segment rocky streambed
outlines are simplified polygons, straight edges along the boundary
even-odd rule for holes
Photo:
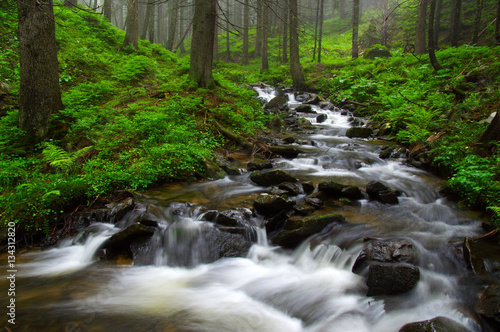
[[[214,181],[168,185],[140,194],[124,192],[121,199],[103,208],[86,211],[73,226],[78,236],[62,241],[56,248],[22,255],[20,268],[18,314],[20,330],[59,331],[63,329],[87,331],[387,331],[494,331],[499,328],[498,262],[492,253],[498,252],[498,233],[485,233],[482,227],[484,221],[478,213],[462,210],[440,193],[442,180],[408,164],[409,152],[377,137],[384,136],[384,127],[366,128],[366,119],[357,117],[353,106],[340,109],[315,95],[261,85],[255,87],[267,110],[277,115],[271,124],[279,134],[263,139],[260,148],[226,155],[215,160]],[[248,149],[248,143],[237,139],[239,144]]]

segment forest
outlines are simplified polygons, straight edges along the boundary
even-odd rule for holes
[[[0,254],[2,269],[0,300],[5,305],[0,324],[7,331],[53,331],[358,332],[419,331],[490,332],[500,330],[500,89],[500,0],[4,0],[0,4]]]
[[[232,148],[217,128],[218,124],[248,138],[267,131],[266,125],[272,116],[263,112],[248,85],[259,82],[315,92],[336,105],[355,105],[359,114],[370,118],[370,125],[376,129],[389,128],[389,138],[420,154],[415,163],[446,177],[450,191],[460,203],[489,213],[493,221],[499,218],[499,193],[498,116],[490,118],[499,106],[498,86],[500,69],[498,41],[499,35],[498,4],[493,1],[385,1],[310,0],[296,1],[111,1],[46,1],[42,14],[34,12],[28,1],[3,1],[1,7],[1,64],[0,181],[2,188],[0,199],[2,225],[11,220],[28,233],[54,234],[75,211],[118,190],[140,191],[162,183],[206,178],[214,151]],[[56,29],[52,42],[49,35],[22,27],[22,15],[29,25],[47,25],[46,30]],[[34,42],[43,50],[53,49],[52,55],[22,52]]]

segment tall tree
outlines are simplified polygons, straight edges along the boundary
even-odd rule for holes
[[[138,17],[138,0],[128,0],[127,10],[126,23],[126,33],[124,42],[124,46],[132,45],[136,49],[138,49],[139,30]]]
[[[243,54],[242,63],[246,66],[249,62],[249,33],[250,17],[250,13],[249,0],[245,0],[244,4],[243,25]]]
[[[103,9],[103,13],[106,18],[109,21],[107,22],[111,22],[112,16],[112,0],[104,0]]]
[[[450,27],[450,40],[451,46],[455,47],[458,46],[459,39],[460,37],[461,15],[462,0],[452,0],[451,18]]]
[[[267,0],[263,0],[262,11],[262,32],[261,65],[261,73],[269,69],[268,56],[268,41],[269,19],[269,3]]]
[[[283,49],[282,62],[287,64],[288,60],[288,38],[289,18],[289,13],[290,11],[288,5],[288,1],[284,1],[283,12]]]
[[[485,143],[496,142],[500,141],[500,112],[497,111],[495,116],[485,131],[479,138],[477,142],[480,143]]]
[[[429,24],[428,33],[428,49],[430,61],[435,71],[441,70],[442,68],[438,61],[436,55],[435,56],[434,34],[434,24],[435,20],[434,19],[436,8],[436,4],[437,0],[429,0],[430,4],[429,15],[429,19],[428,26]]]
[[[427,0],[419,0],[418,13],[416,29],[415,50],[415,54],[420,55],[426,53],[426,27],[427,5]]]
[[[74,7],[76,7],[78,3],[78,0],[64,0],[64,5],[69,8]]]
[[[324,0],[320,0],[320,6],[319,29],[318,48],[318,63],[321,63],[322,47],[322,37],[323,31],[324,11]]]
[[[194,10],[193,33],[191,47],[191,55],[190,62],[189,79],[197,84],[198,87],[209,88],[214,88],[216,84],[212,74],[213,49],[215,29],[217,0],[194,0]]]
[[[359,21],[360,11],[359,0],[353,0],[353,20],[352,27],[353,25],[352,42],[352,48],[351,52],[352,58],[357,58],[359,54],[358,45],[358,35]]]
[[[48,130],[51,115],[63,108],[59,80],[57,52],[53,6],[53,0],[18,0],[18,18],[20,57],[20,70],[19,127],[27,132],[27,141],[33,143],[46,137]]]
[[[167,40],[166,47],[167,50],[172,51],[174,47],[175,38],[176,34],[176,28],[178,24],[179,2],[179,0],[173,0],[170,9],[170,16],[169,23]]]
[[[146,12],[144,18],[144,24],[141,35],[141,39],[144,40],[149,36],[149,40],[150,42],[154,42],[155,41],[151,39],[152,34],[154,37],[154,15],[155,7],[154,9],[155,4],[154,4],[153,0],[148,0],[146,6]]]
[[[495,28],[495,34],[496,42],[499,43],[500,43],[500,0],[498,0],[497,7],[496,23]]]
[[[472,44],[477,44],[478,42],[480,32],[481,24],[481,20],[484,3],[484,1],[482,0],[476,0],[476,14],[475,18],[473,36],[472,40]]]
[[[227,13],[226,16],[226,61],[229,62],[231,61],[230,40],[230,31],[231,27],[230,18],[230,4],[229,0],[226,0]]]
[[[435,49],[439,49],[439,35],[441,24],[442,8],[443,0],[437,0],[436,5],[435,11],[434,32],[433,36]]]
[[[259,56],[261,55],[262,41],[262,4],[261,0],[257,0],[256,12],[257,16],[257,21],[255,47],[255,56]]]
[[[300,63],[299,50],[299,36],[298,32],[299,26],[298,13],[298,9],[297,0],[288,0],[290,9],[290,22],[289,26],[290,34],[290,69],[293,83],[293,87],[297,89],[303,89],[305,86],[305,82]]]

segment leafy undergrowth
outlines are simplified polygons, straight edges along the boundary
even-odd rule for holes
[[[213,151],[225,143],[212,124],[216,121],[236,132],[254,135],[267,120],[253,92],[227,79],[224,68],[214,74],[219,86],[214,90],[193,89],[187,81],[189,58],[181,58],[159,46],[140,40],[138,51],[123,47],[124,32],[113,27],[96,14],[55,5],[56,35],[59,48],[60,80],[65,109],[51,118],[52,136],[50,140],[35,147],[27,147],[22,144],[24,133],[17,128],[17,106],[19,73],[16,65],[6,74],[12,89],[9,93],[10,102],[2,108],[7,112],[0,119],[0,216],[2,226],[13,220],[18,224],[20,235],[24,231],[43,231],[49,235],[62,220],[61,216],[69,217],[74,209],[89,204],[97,197],[103,197],[118,189],[140,190],[164,182],[198,179],[206,176],[205,161],[212,158]],[[2,63],[16,63],[18,56],[15,50],[17,39],[12,37],[11,46],[2,48]],[[2,23],[15,32],[16,16],[14,6],[2,14]]]

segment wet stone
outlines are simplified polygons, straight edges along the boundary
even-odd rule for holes
[[[414,288],[418,282],[420,277],[420,272],[418,268],[414,266],[405,264],[389,264],[375,263],[370,265],[366,283],[368,287],[367,296],[392,295],[396,295],[408,292]]]
[[[259,171],[255,171],[250,174],[250,179],[255,183],[261,186],[267,186],[276,185],[280,184],[284,182],[290,182],[295,183],[299,181],[289,173],[283,170],[279,169],[274,169],[269,171],[263,172]]]
[[[496,283],[489,286],[482,292],[477,303],[476,302],[475,310],[493,326],[498,330],[500,330],[500,283]]]
[[[294,183],[287,182],[279,184],[278,188],[285,191],[288,196],[296,196],[300,194],[302,189],[300,184]]]
[[[370,128],[364,127],[352,127],[348,129],[346,133],[346,136],[350,138],[367,138],[371,136],[373,132],[374,131]]]
[[[290,210],[293,206],[296,203],[292,201],[280,196],[264,194],[260,194],[255,200],[253,204],[254,207],[257,212],[264,215],[274,215],[278,213],[283,210]]]
[[[429,320],[405,324],[398,332],[470,332],[467,328],[461,324],[453,320],[446,317],[439,316]]]
[[[476,250],[476,245],[473,239],[469,237],[465,237],[463,245],[463,252],[465,261],[468,268],[472,270],[476,275],[482,275],[487,273],[486,268],[483,260],[478,253],[477,248]]]

